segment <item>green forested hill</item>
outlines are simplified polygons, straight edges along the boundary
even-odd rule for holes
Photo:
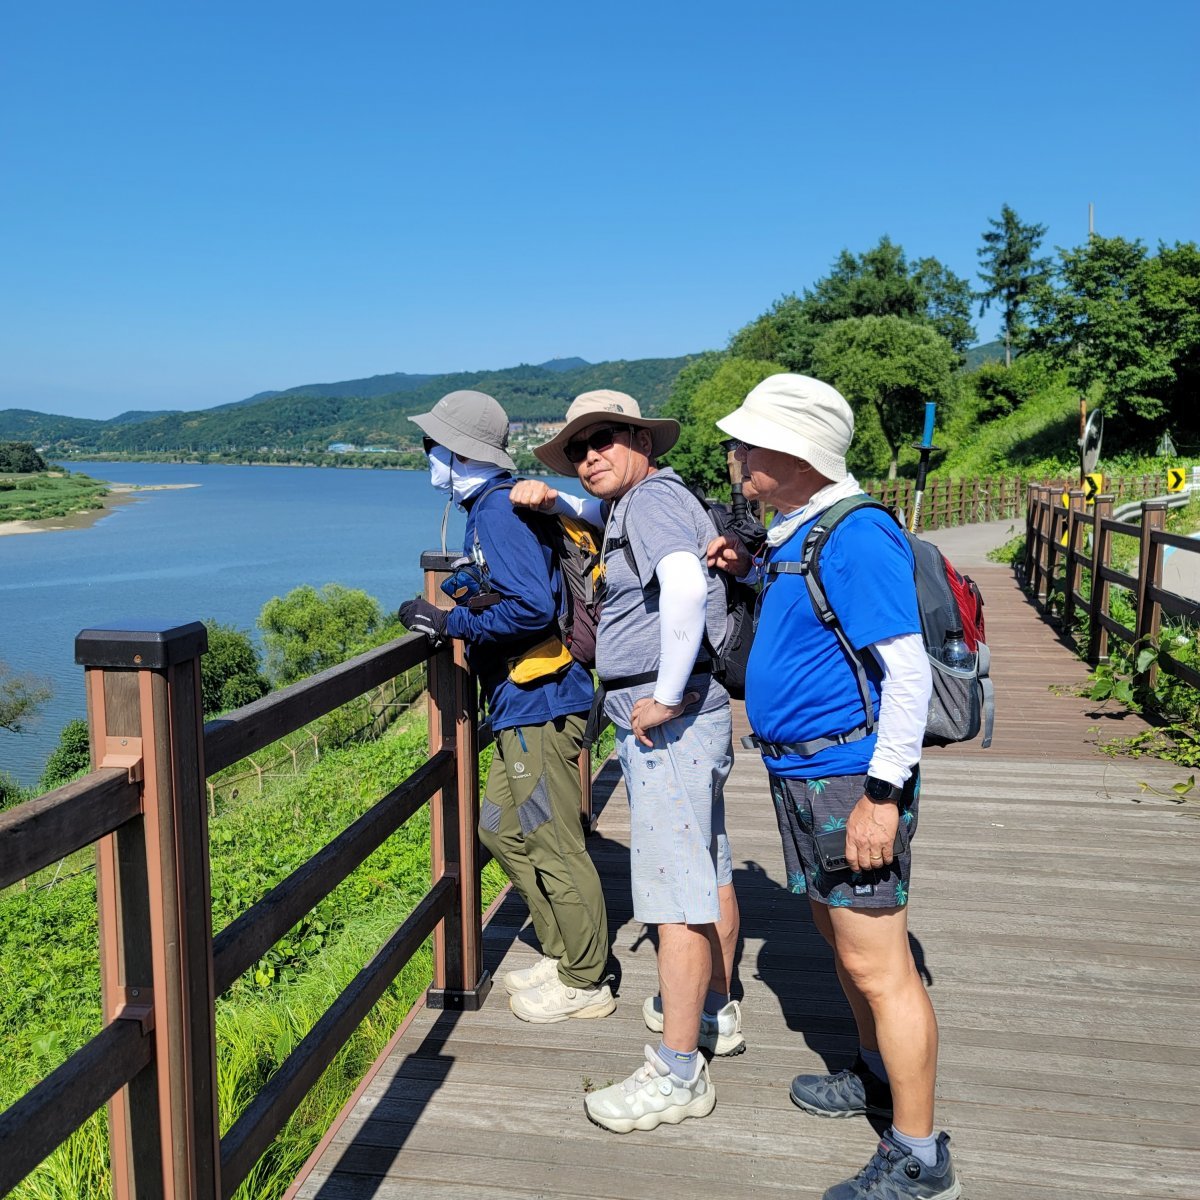
[[[683,357],[588,364],[580,360],[558,360],[539,366],[523,365],[507,369],[428,376],[396,374],[334,383],[304,385],[207,410],[150,414],[126,414],[108,421],[67,418],[14,409],[0,411],[0,439],[31,441],[53,453],[255,453],[268,450],[318,451],[335,442],[395,447],[414,444],[419,434],[406,415],[427,410],[446,392],[469,387],[495,395],[514,420],[560,420],[574,395],[594,388],[612,387],[635,395],[645,411],[654,412],[665,403],[677,374],[694,356]]]

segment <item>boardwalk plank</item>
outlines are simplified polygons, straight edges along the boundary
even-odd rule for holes
[[[995,745],[930,752],[925,761],[910,924],[939,1018],[942,1048],[938,1090],[938,1120],[951,1130],[968,1200],[1153,1200],[1200,1195],[1200,1020],[1200,897],[1195,892],[1200,835],[1194,804],[1179,807],[1165,798],[1184,773],[1168,764],[1100,756],[1095,742],[1146,728],[1139,718],[1109,712],[1076,694],[1088,675],[998,567],[971,567],[987,598],[998,707]],[[496,1198],[653,1196],[673,1200],[758,1194],[813,1198],[864,1163],[876,1135],[866,1120],[820,1121],[795,1111],[785,1091],[794,1072],[839,1068],[855,1053],[854,1025],[804,901],[786,892],[765,773],[756,755],[740,753],[726,793],[743,924],[739,965],[749,1047],[746,1054],[711,1065],[719,1102],[711,1118],[622,1138],[593,1127],[582,1114],[583,1089],[627,1076],[651,1036],[640,1019],[641,1000],[657,988],[653,941],[632,917],[628,888],[628,809],[615,771],[605,768],[593,854],[605,883],[620,1005],[610,1019],[531,1027],[515,1020],[499,987],[475,1015],[420,1011],[297,1188],[304,1200],[401,1200],[486,1193]],[[485,931],[485,955],[493,971],[528,965],[535,955],[521,904],[510,896]],[[747,731],[743,712],[735,711],[736,733]]]

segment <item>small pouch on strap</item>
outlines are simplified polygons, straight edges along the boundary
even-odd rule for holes
[[[508,675],[509,680],[517,684],[527,684],[551,677],[565,670],[574,660],[569,650],[557,635],[552,635],[531,648],[511,663]]]
[[[604,713],[604,705],[606,694],[606,686],[601,682],[594,693],[593,701],[586,721],[582,739],[582,746],[589,751],[598,739],[602,730],[606,724]]]

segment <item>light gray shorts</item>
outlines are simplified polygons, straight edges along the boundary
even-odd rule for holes
[[[649,731],[655,745],[651,749],[640,743],[632,731],[617,726],[617,749],[630,802],[631,822],[631,881],[635,919],[647,924],[684,923],[697,925],[715,923],[721,914],[718,887],[732,882],[732,858],[726,834],[723,787],[733,762],[731,716],[728,705],[705,714],[682,716]]]

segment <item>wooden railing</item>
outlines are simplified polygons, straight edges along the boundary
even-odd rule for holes
[[[482,961],[479,873],[484,860],[477,840],[479,735],[475,684],[458,641],[433,652],[424,636],[409,635],[202,726],[199,664],[208,639],[199,622],[178,626],[86,629],[76,639],[76,660],[84,666],[94,771],[83,778],[0,815],[0,890],[95,842],[103,1017],[102,1032],[0,1115],[0,1196],[7,1193],[107,1101],[115,1200],[230,1197],[381,994],[432,933],[435,975],[425,1003],[436,1008],[477,1009],[491,986]],[[349,827],[213,938],[205,777],[254,753],[385,681],[423,663],[428,668],[429,759]],[[214,1001],[241,975],[427,802],[431,808],[431,887],[381,950],[356,976],[222,1138],[218,1130]],[[443,555],[424,555],[427,597],[436,600]]]
[[[967,479],[952,479],[930,476],[922,499],[921,528],[931,530],[945,527],[1008,519],[1019,520],[1025,516],[1029,482],[1017,476],[998,476]],[[1146,474],[1105,478],[1105,488],[1119,501],[1126,499],[1144,499],[1161,493],[1165,486],[1165,476]],[[910,479],[863,481],[864,490],[888,507],[912,513],[915,483]],[[1078,486],[1078,482],[1061,481],[1046,484],[1060,492]]]
[[[1114,495],[1099,495],[1092,506],[1085,505],[1082,489],[1068,489],[1066,506],[1061,488],[1031,484],[1028,489],[1025,556],[1022,569],[1026,585],[1044,612],[1056,609],[1065,626],[1073,627],[1082,612],[1087,628],[1087,659],[1093,664],[1108,660],[1110,635],[1130,645],[1155,646],[1164,615],[1196,623],[1200,618],[1200,603],[1162,588],[1164,548],[1200,554],[1200,541],[1165,531],[1167,503],[1162,499],[1145,500],[1140,524],[1113,519]],[[1153,688],[1159,668],[1200,689],[1200,672],[1160,649],[1145,670],[1135,675],[1135,683]],[[1119,533],[1137,540],[1137,570],[1135,575],[1112,565],[1112,538]],[[1132,628],[1112,616],[1111,586],[1125,588],[1131,596],[1134,616]],[[1086,594],[1081,584],[1084,571],[1089,572],[1090,586]]]

